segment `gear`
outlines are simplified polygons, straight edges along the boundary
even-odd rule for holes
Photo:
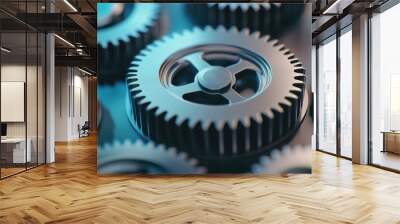
[[[140,173],[155,174],[195,174],[206,173],[206,169],[202,167],[198,167],[196,159],[189,159],[185,153],[178,153],[175,149],[171,148],[167,149],[162,145],[156,146],[152,143],[146,143],[146,144],[139,140],[133,143],[127,139],[123,144],[116,142],[112,145],[106,145],[98,150],[98,172],[102,174],[119,174],[123,173],[128,174]]]
[[[186,151],[197,157],[209,157],[216,158],[241,155],[248,155],[259,151],[261,147],[269,146],[287,137],[289,132],[297,128],[300,123],[304,92],[305,71],[300,62],[289,50],[275,40],[271,40],[268,36],[260,37],[258,32],[251,34],[246,28],[240,32],[236,29],[227,30],[222,27],[215,29],[208,27],[204,30],[197,28],[155,42],[142,51],[132,62],[127,78],[128,87],[130,91],[134,118],[140,130],[151,139]]]
[[[256,3],[218,3],[196,4],[189,4],[188,9],[194,20],[201,25],[205,26],[208,25],[215,27],[222,25],[227,28],[236,27],[239,29],[247,28],[251,31],[259,31],[263,34],[268,34],[273,35],[287,28],[286,26],[294,22],[303,10],[303,5],[274,3]]]
[[[286,146],[281,150],[277,149],[272,151],[271,156],[265,156],[261,157],[259,164],[253,165],[252,169],[254,173],[282,174],[291,173],[311,173],[311,152],[310,147],[306,147],[298,146],[292,147]]]
[[[150,3],[144,4],[101,3],[98,3],[98,39],[97,39],[99,54],[99,69],[102,75],[98,77],[100,83],[111,83],[118,80],[123,80],[126,67],[133,58],[129,55],[134,55],[150,42],[156,38],[160,37],[163,32],[161,30],[161,10],[159,5]]]

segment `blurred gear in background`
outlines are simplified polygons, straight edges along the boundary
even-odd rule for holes
[[[197,4],[187,4],[189,14],[192,16],[192,20],[199,24],[201,26],[205,26],[210,25],[214,27],[221,25],[225,26],[227,28],[235,27],[239,29],[248,28],[251,32],[258,31],[262,34],[268,34],[275,38],[278,33],[285,31],[289,26],[295,22],[297,17],[301,15],[303,10],[301,7],[288,7],[288,4],[276,3],[219,3],[213,2],[215,3]]]
[[[178,152],[172,148],[166,148],[161,145],[155,146],[152,142],[144,143],[139,140],[134,143],[128,140],[121,144],[117,142],[111,145],[107,144],[98,149],[98,172],[102,174],[180,174],[197,174],[206,173],[206,168],[197,166],[197,160],[189,158],[184,152]]]
[[[221,163],[221,159],[263,152],[266,147],[276,147],[277,143],[287,139],[299,126],[303,116],[302,112],[305,89],[305,71],[300,61],[284,46],[266,36],[261,37],[259,32],[250,34],[247,28],[240,32],[236,29],[227,30],[222,27],[215,29],[208,27],[204,29],[195,28],[191,31],[187,30],[180,34],[175,33],[151,44],[136,56],[129,69],[127,80],[135,122],[144,135],[157,142],[176,147],[198,158],[205,158],[209,161],[215,160],[216,164]],[[243,160],[235,163],[246,163]]]
[[[97,41],[99,54],[98,59],[98,64],[100,75],[98,80],[100,84],[107,83],[113,83],[119,80],[123,80],[126,67],[132,59],[135,54],[149,43],[163,34],[162,29],[162,15],[161,8],[158,4],[146,3],[148,4],[98,3],[98,12],[97,21],[98,25],[97,34]]]
[[[311,173],[312,156],[311,155],[311,147],[301,146],[289,147],[291,146],[286,146],[281,150],[277,149],[273,150],[269,156],[262,156],[260,160],[259,164],[253,165],[252,170],[255,173],[280,174],[289,173]]]

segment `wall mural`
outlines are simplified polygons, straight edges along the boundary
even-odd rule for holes
[[[172,3],[98,3],[98,11],[98,98],[99,102],[98,125],[98,171],[99,175],[120,174],[192,174],[215,173],[267,173],[271,174],[294,173],[311,173],[311,136],[312,132],[311,83],[311,4],[253,3],[214,3],[194,4]]]

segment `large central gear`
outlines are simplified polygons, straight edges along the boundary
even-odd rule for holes
[[[214,29],[208,27],[204,30],[197,28],[156,41],[141,52],[132,63],[127,76],[128,87],[130,91],[134,117],[137,125],[143,134],[156,141],[171,145],[200,157],[221,157],[251,154],[286,137],[289,132],[297,127],[301,119],[301,113],[304,91],[305,71],[297,58],[287,49],[275,40],[271,40],[268,36],[260,37],[259,33],[250,34],[246,29],[240,32],[235,29],[227,30],[221,27]]]

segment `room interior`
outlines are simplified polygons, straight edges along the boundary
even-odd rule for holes
[[[108,115],[106,110],[98,114],[97,87],[96,3],[112,1],[42,0],[1,0],[0,5],[0,109],[1,133],[0,156],[0,201],[0,223],[35,222],[66,222],[77,223],[87,221],[107,223],[128,221],[142,223],[192,223],[196,222],[247,223],[257,222],[310,223],[399,223],[399,183],[400,163],[400,102],[397,97],[400,93],[400,70],[396,53],[400,51],[398,23],[400,19],[400,5],[397,0],[369,1],[326,0],[296,1],[292,2],[312,4],[312,79],[314,127],[312,138],[313,146],[312,175],[254,176],[238,176],[234,175],[149,177],[143,176],[116,176],[102,177],[97,174],[97,124]],[[88,137],[81,137],[82,127],[88,122]]]

